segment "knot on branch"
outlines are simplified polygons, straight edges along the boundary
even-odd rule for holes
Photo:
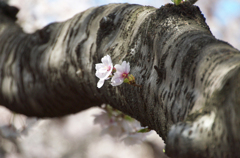
[[[113,30],[115,30],[117,26],[114,25],[114,20],[116,15],[113,13],[112,13],[107,16],[105,16],[100,20],[99,25],[100,27],[98,31],[97,42],[98,45],[100,45],[103,39],[106,38],[107,35],[111,34]]]
[[[37,33],[34,34],[38,35],[40,43],[43,44],[47,43],[49,41],[51,34],[51,28],[52,24],[51,24],[49,25],[48,25],[42,29],[41,29],[35,32]]]
[[[5,14],[3,15],[10,17],[12,20],[16,21],[17,19],[17,17],[16,16],[19,10],[18,8],[11,6],[10,6],[6,3],[2,1],[0,1],[0,14]]]
[[[189,20],[191,19],[195,21],[200,24],[205,23],[205,18],[201,12],[199,8],[199,7],[192,5],[191,2],[187,2],[189,1],[182,3],[176,6],[177,5],[171,4],[167,4],[164,6],[156,10],[156,12],[159,20],[160,19],[166,19],[170,17],[181,17],[183,21],[184,20]],[[195,0],[190,0],[194,3]],[[208,29],[209,31],[209,28]]]

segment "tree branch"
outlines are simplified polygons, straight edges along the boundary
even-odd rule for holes
[[[233,157],[239,155],[240,130],[239,99],[239,74],[240,56],[239,52],[227,43],[216,39],[211,33],[198,7],[186,2],[177,6],[168,4],[158,9],[152,7],[126,4],[113,4],[89,9],[62,23],[53,23],[32,34],[25,34],[13,20],[0,12],[0,82],[0,103],[13,111],[30,116],[47,117],[57,117],[81,111],[92,106],[97,106],[103,103],[107,103],[137,119],[143,124],[155,130],[166,142],[166,148],[167,154],[173,157]],[[97,81],[95,74],[95,64],[100,62],[101,58],[107,54],[111,56],[115,65],[124,60],[131,63],[131,72],[135,77],[137,82],[142,88],[124,84],[115,88],[107,83],[99,90],[96,85]]]

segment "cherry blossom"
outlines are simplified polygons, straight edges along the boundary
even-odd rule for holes
[[[147,136],[148,136],[154,132],[152,131],[144,133],[133,133],[128,135],[121,140],[127,145],[130,145],[139,144],[143,142],[145,139],[146,141]]]
[[[116,71],[114,74],[114,75],[111,80],[111,85],[113,86],[117,86],[123,83],[125,78],[128,78],[128,75],[130,71],[130,66],[129,62],[127,63],[126,61],[122,61],[124,62],[120,65],[118,64],[115,65]]]
[[[152,131],[146,127],[142,127],[139,121],[136,120],[118,110],[113,108],[109,105],[103,105],[102,107],[104,111],[100,111],[102,112],[94,115],[92,115],[96,118],[94,118],[94,122],[95,124],[99,124],[103,129],[101,133],[101,135],[108,134],[113,137],[115,137],[117,141],[118,140],[122,141],[126,144],[128,145],[132,145],[136,143],[140,143],[144,141],[148,135],[150,135]]]
[[[103,86],[105,80],[107,80],[111,77],[109,77],[112,73],[113,66],[111,58],[109,55],[104,56],[101,60],[103,62],[101,63],[96,64],[96,73],[95,75],[100,79],[97,84],[97,87],[100,88]]]

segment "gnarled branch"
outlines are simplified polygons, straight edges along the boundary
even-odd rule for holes
[[[167,154],[173,157],[234,157],[239,155],[240,130],[239,87],[239,74],[240,52],[227,43],[216,39],[211,33],[198,7],[186,2],[177,6],[168,4],[158,9],[139,5],[121,4],[113,4],[89,9],[64,22],[51,24],[32,34],[24,33],[11,16],[6,15],[4,11],[0,13],[0,103],[12,110],[29,116],[48,117],[56,117],[78,112],[87,108],[105,103],[109,103],[114,107],[128,114],[156,131],[166,142],[166,148]],[[98,79],[95,76],[95,64],[100,62],[101,57],[107,54],[111,56],[115,64],[124,60],[131,63],[131,73],[135,76],[137,84],[141,84],[141,88],[128,85],[113,87],[107,83],[99,90],[96,85]]]

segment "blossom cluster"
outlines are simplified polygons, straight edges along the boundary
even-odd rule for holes
[[[139,121],[136,120],[118,110],[113,108],[109,105],[104,105],[102,106],[103,110],[100,114],[93,115],[95,116],[94,122],[95,124],[99,124],[103,129],[101,133],[104,134],[108,134],[127,144],[132,145],[138,143],[140,143],[145,140],[147,136],[151,133],[149,129],[146,127],[142,127]]]
[[[121,83],[126,83],[131,84],[136,86],[140,86],[135,84],[135,79],[133,75],[129,74],[130,70],[130,66],[129,62],[123,61],[121,65],[120,64],[116,64],[113,68],[113,64],[110,56],[108,54],[101,59],[102,63],[100,63],[96,64],[95,69],[96,67],[96,74],[95,74],[99,79],[98,84],[97,82],[97,87],[100,88],[103,86],[105,80],[107,80],[111,78],[111,85],[113,86],[117,86],[123,84]]]

